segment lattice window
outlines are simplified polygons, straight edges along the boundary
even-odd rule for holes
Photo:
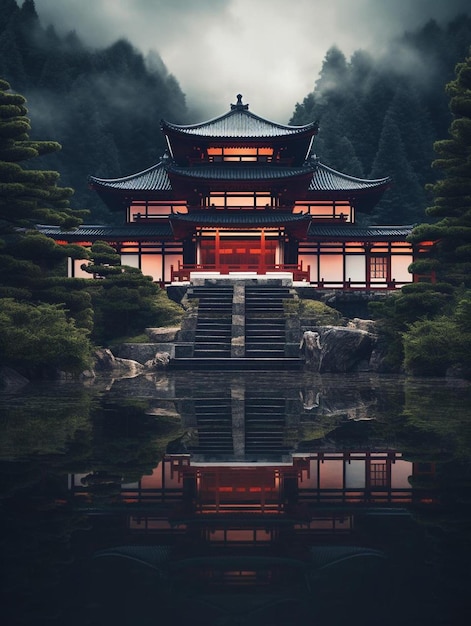
[[[384,256],[372,256],[370,259],[370,275],[372,279],[386,279],[387,277],[388,257]]]
[[[381,487],[387,485],[387,466],[385,462],[372,462],[370,468],[370,483],[372,487]]]

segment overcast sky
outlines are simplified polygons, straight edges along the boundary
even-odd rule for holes
[[[355,50],[362,49],[379,54],[387,41],[406,30],[414,30],[432,18],[443,24],[461,12],[471,13],[469,0],[34,0],[43,26],[53,23],[59,33],[75,30],[84,43],[102,48],[124,36],[145,55],[152,50],[157,51],[170,72],[175,76],[187,98],[188,107],[198,116],[195,122],[225,113],[236,99],[236,93],[242,93],[252,112],[278,122],[287,123],[294,109],[313,88],[327,50],[336,44],[348,58]]]

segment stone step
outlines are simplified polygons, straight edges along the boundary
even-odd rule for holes
[[[301,359],[297,358],[274,357],[250,358],[246,357],[238,358],[223,357],[219,358],[206,359],[197,357],[184,357],[172,359],[169,364],[170,368],[177,370],[198,370],[201,368],[225,371],[268,370],[299,370],[304,362]]]
[[[282,358],[284,354],[284,350],[252,350],[246,349],[245,354],[246,352],[246,357],[251,358],[264,358],[266,359],[275,357]]]
[[[214,351],[208,350],[197,350],[195,347],[194,354],[194,358],[203,359],[215,359],[225,357],[230,358],[230,350],[218,350],[220,351],[212,350]]]

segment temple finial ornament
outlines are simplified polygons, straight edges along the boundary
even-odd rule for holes
[[[249,106],[248,104],[243,104],[242,101],[242,94],[237,94],[237,103],[235,104],[231,104],[231,110],[237,109],[238,110],[248,110]]]

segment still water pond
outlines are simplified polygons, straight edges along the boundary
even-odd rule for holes
[[[100,380],[91,385],[32,385],[15,394],[3,394],[0,415],[2,597],[2,624],[87,626],[214,625],[403,625],[468,625],[471,587],[471,388],[466,383],[363,375],[325,375],[291,372],[224,373],[172,372],[166,374],[114,381]]]

